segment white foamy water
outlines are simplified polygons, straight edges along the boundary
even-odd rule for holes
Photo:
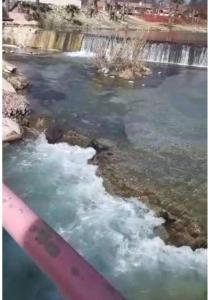
[[[45,137],[41,136],[34,142],[26,143],[9,156],[4,174],[11,180],[12,187],[16,186],[16,190],[26,199],[30,206],[34,209],[78,251],[101,272],[132,300],[145,299],[203,299],[205,286],[206,258],[206,250],[200,249],[194,252],[188,247],[182,247],[178,248],[166,245],[160,238],[154,235],[154,227],[163,223],[162,219],[155,216],[153,212],[146,207],[137,199],[126,199],[109,195],[103,185],[103,179],[96,175],[97,166],[88,164],[88,160],[95,154],[95,150],[91,148],[84,149],[77,146],[71,146],[65,143],[51,145],[46,142]]]
[[[207,47],[201,47],[186,45],[170,43],[153,43],[147,42],[140,56],[141,59],[145,61],[150,62],[169,64],[185,66],[190,66],[203,68],[207,68]],[[114,48],[119,46],[121,40],[117,40],[110,37],[106,37],[88,36],[86,35],[83,39],[81,49],[81,51],[76,53],[84,53],[85,56],[92,55],[92,53],[95,53],[101,49],[106,49],[106,54],[107,52],[111,53]],[[127,56],[132,56],[131,43],[130,43],[126,53]]]
[[[89,51],[81,50],[82,51],[70,52],[64,52],[64,55],[71,57],[80,57],[87,58],[91,58],[95,56],[95,53]]]

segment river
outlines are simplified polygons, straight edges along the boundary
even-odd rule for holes
[[[198,68],[186,68],[177,66],[151,64],[152,75],[134,82],[126,82],[97,74],[88,58],[76,56],[72,57],[66,53],[47,56],[14,55],[10,58],[31,81],[32,85],[27,93],[34,114],[44,114],[59,120],[67,127],[73,128],[90,137],[103,137],[109,139],[124,151],[128,151],[130,156],[134,158],[134,167],[141,175],[145,183],[158,187],[162,197],[171,199],[176,196],[179,203],[185,202],[205,227],[206,220],[206,71]],[[146,300],[167,299],[200,300],[206,298],[206,279],[205,270],[206,250],[202,249],[193,251],[188,247],[177,247],[165,245],[159,237],[155,236],[153,228],[163,222],[135,198],[128,199],[112,196],[105,191],[102,178],[96,175],[96,166],[86,163],[95,154],[92,148],[83,149],[77,146],[62,144],[48,145],[43,134],[36,140],[28,140],[5,147],[3,165],[3,178],[17,194],[23,197],[30,206],[68,241],[130,300]],[[48,280],[10,239],[4,232],[4,300],[61,299],[57,291]]]

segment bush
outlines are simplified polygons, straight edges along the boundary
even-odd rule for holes
[[[68,14],[71,14],[71,19],[73,19],[76,13],[77,14],[78,14],[80,10],[79,9],[77,6],[73,5],[67,5],[65,9]]]
[[[40,22],[45,19],[47,13],[51,11],[53,9],[47,4],[40,4],[37,6],[36,4],[32,3],[24,3],[24,2],[20,4],[19,11],[25,14],[26,21],[27,20],[29,21],[34,20]]]
[[[126,79],[132,79],[146,75],[150,73],[150,71],[145,65],[141,58],[142,51],[144,48],[146,41],[144,33],[141,32],[135,39],[123,38],[125,39],[119,39],[115,37],[111,39],[110,47],[107,49],[102,46],[97,49],[95,56],[93,60],[97,68],[105,73],[113,74]]]

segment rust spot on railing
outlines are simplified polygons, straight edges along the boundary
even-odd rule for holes
[[[36,233],[35,235],[35,239],[38,243],[42,245],[46,251],[50,256],[55,258],[56,257],[59,255],[60,251],[59,247],[56,245],[54,241],[52,241],[53,235],[53,231],[48,228],[44,227],[40,227],[35,226],[31,228],[31,231]]]

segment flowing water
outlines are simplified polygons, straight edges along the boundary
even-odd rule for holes
[[[112,48],[113,48],[120,44],[126,35],[126,32],[119,32],[102,30],[92,32],[72,31],[35,30],[35,35],[33,31],[23,27],[18,29],[9,26],[4,28],[3,43],[5,44],[22,45],[25,47],[30,47],[45,50],[55,49],[64,52],[76,52],[81,51],[82,55],[87,53],[88,57],[91,52],[95,52],[100,49],[110,52]],[[150,31],[147,35],[147,41],[141,55],[141,57],[144,61],[158,63],[164,63],[187,66],[193,66],[203,68],[207,68],[207,49],[206,34],[202,33],[174,32],[175,31],[164,32]],[[127,55],[131,55],[132,51],[132,40],[127,38],[127,44],[130,46],[126,49]],[[128,31],[128,37],[134,38],[139,36],[139,32],[135,31]]]
[[[186,66],[193,66],[197,67],[206,68],[207,66],[207,47],[198,46],[174,43],[162,42],[147,42],[145,45],[141,55],[141,58],[145,61],[149,62],[174,64]],[[87,35],[82,39],[81,49],[82,53],[84,51],[90,53],[95,52],[99,49],[103,49],[110,52],[112,48],[116,47],[122,40],[110,37],[100,37]],[[131,43],[129,40],[129,47],[127,55],[131,55]]]
[[[13,60],[31,80],[33,84],[28,93],[34,114],[45,114],[61,120],[67,126],[73,127],[92,137],[104,137],[113,141],[122,149],[127,149],[134,157],[135,168],[140,169],[143,176],[162,189],[168,186],[176,190],[180,201],[189,201],[193,210],[204,220],[206,213],[205,197],[206,177],[205,169],[206,145],[206,72],[202,70],[181,68],[173,66],[152,66],[153,74],[145,79],[126,83],[97,74],[89,62],[79,57],[70,57],[66,54],[44,57],[14,56]],[[206,299],[206,250],[200,249],[194,252],[188,247],[177,248],[165,245],[163,241],[154,234],[154,227],[164,221],[158,218],[137,199],[125,199],[109,195],[104,189],[102,178],[96,175],[96,166],[87,164],[95,152],[92,148],[84,149],[66,144],[49,145],[42,134],[35,140],[26,140],[21,143],[5,146],[4,157],[4,179],[15,192],[24,198],[26,202],[109,280],[130,300],[152,300],[167,299],[199,300]],[[4,300],[62,299],[55,287],[34,265],[4,232]]]

